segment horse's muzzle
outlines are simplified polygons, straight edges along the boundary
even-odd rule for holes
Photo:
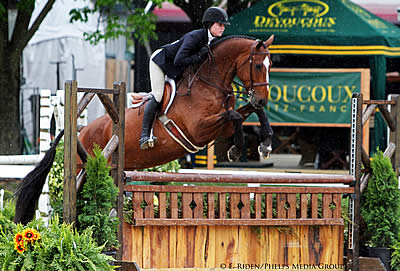
[[[254,96],[252,96],[250,100],[250,104],[257,109],[259,109],[265,106],[266,104],[266,100],[265,98],[261,99],[259,99]]]

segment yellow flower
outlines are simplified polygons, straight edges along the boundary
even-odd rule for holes
[[[15,248],[17,251],[17,252],[21,254],[26,250],[24,245],[23,242],[19,244],[15,244]]]
[[[19,233],[17,233],[14,238],[14,241],[15,245],[22,244],[23,244],[24,240],[24,238],[23,234]]]
[[[22,233],[23,236],[25,240],[29,242],[38,240],[41,237],[38,231],[34,229],[30,228],[26,228]]]

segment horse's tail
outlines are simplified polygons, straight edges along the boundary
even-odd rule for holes
[[[33,219],[38,200],[42,191],[47,176],[52,166],[55,157],[56,151],[56,147],[60,140],[64,134],[64,130],[63,129],[51,144],[50,143],[50,148],[45,154],[43,158],[36,166],[22,181],[15,194],[17,197],[15,213],[14,220],[15,223],[21,223],[25,225]]]

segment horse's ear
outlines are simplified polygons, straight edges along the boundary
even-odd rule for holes
[[[266,47],[263,41],[258,39],[255,41],[257,42],[256,47],[256,49],[259,49],[262,45],[265,49]]]
[[[267,40],[265,43],[266,46],[270,46],[272,44],[274,39],[274,35],[271,35]]]

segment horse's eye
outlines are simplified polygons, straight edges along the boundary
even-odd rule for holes
[[[257,70],[261,70],[262,68],[262,64],[255,64],[255,67]]]

